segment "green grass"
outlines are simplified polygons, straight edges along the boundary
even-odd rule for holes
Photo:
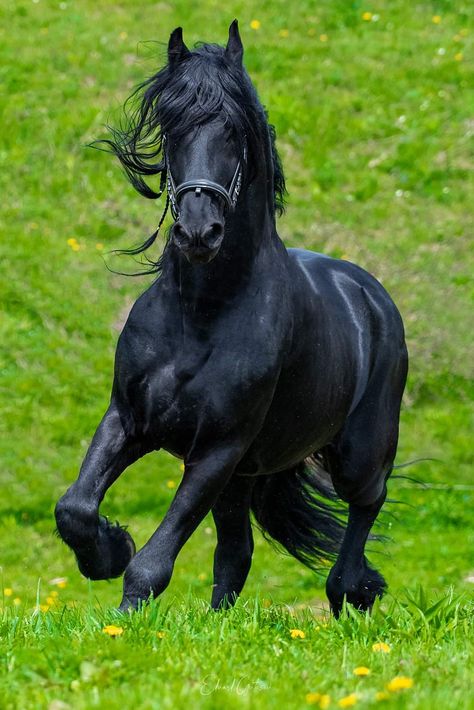
[[[375,696],[395,674],[413,677],[415,686],[384,701],[389,706],[471,708],[473,551],[472,409],[473,255],[472,239],[474,98],[473,93],[474,8],[468,1],[350,3],[332,0],[285,2],[214,2],[68,2],[5,0],[0,9],[0,113],[0,226],[2,241],[0,343],[0,481],[1,586],[13,592],[4,597],[0,636],[0,708],[61,708],[54,700],[82,709],[105,703],[112,707],[305,707],[307,692],[328,693],[334,708],[342,697],[356,691],[359,705],[377,703]],[[290,194],[287,213],[278,226],[284,242],[350,258],[379,277],[398,303],[406,324],[412,366],[402,414],[398,462],[431,455],[438,461],[420,463],[405,472],[428,483],[427,489],[400,478],[390,483],[390,496],[403,504],[388,504],[380,529],[391,541],[372,545],[371,558],[388,578],[390,593],[372,619],[350,616],[322,627],[324,581],[287,557],[280,556],[257,535],[254,566],[238,609],[220,616],[207,612],[215,531],[207,519],[179,556],[171,586],[154,608],[123,622],[124,635],[114,640],[102,632],[120,598],[121,580],[90,584],[79,576],[71,554],[53,534],[53,504],[74,478],[109,395],[115,343],[126,310],[149,281],[114,276],[103,267],[102,251],[136,243],[154,229],[161,207],[136,195],[110,157],[84,148],[85,143],[104,134],[103,123],[115,120],[131,87],[162,64],[168,32],[181,23],[189,46],[201,39],[223,42],[231,19],[240,19],[246,64],[276,127]],[[143,544],[163,517],[181,468],[170,455],[154,454],[134,465],[115,485],[102,506],[105,513],[129,525],[138,545]],[[56,576],[68,578],[51,612],[33,612],[37,603],[46,604]],[[380,639],[392,645],[391,654],[373,654],[371,644]],[[362,664],[373,671],[367,678],[356,678],[351,671]],[[289,628],[303,628],[306,639],[290,639]],[[132,266],[106,257],[115,269]],[[73,237],[81,247],[75,252],[66,241]],[[253,18],[262,22],[258,31],[249,27]],[[363,21],[364,11],[379,17]]]
[[[386,707],[471,707],[465,693],[471,679],[473,655],[472,609],[448,595],[429,605],[420,593],[416,596],[375,609],[372,618],[352,612],[339,621],[309,613],[293,614],[278,605],[263,608],[257,600],[250,600],[226,614],[216,614],[192,596],[175,600],[172,605],[157,604],[129,618],[117,620],[112,613],[87,607],[33,616],[7,616],[0,627],[10,649],[3,660],[0,691],[4,707],[42,707],[59,700],[75,708],[88,708],[104,704],[113,709],[170,707],[235,708],[304,707],[309,693],[329,694],[332,706],[354,692],[365,707],[380,703],[375,693],[386,692]],[[414,680],[414,688],[387,694],[386,685],[399,675]],[[119,624],[123,634],[113,639],[103,632],[104,624]],[[392,650],[388,653],[372,650],[373,645],[382,641]],[[354,676],[355,667],[369,667],[370,675],[363,677]],[[305,638],[291,638],[294,628],[303,633]]]

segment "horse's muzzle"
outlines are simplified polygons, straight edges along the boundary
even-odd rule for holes
[[[201,264],[209,263],[217,254],[223,241],[224,233],[224,226],[222,222],[216,221],[207,225],[201,229],[197,228],[191,229],[178,221],[172,226],[171,233],[173,243],[179,248],[190,263]]]

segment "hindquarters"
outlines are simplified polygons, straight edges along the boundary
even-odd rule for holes
[[[379,352],[367,384],[355,408],[350,412],[338,433],[312,458],[313,464],[321,461],[323,468],[310,467],[304,462],[284,472],[257,478],[253,493],[251,506],[260,527],[297,559],[313,569],[320,567],[321,560],[337,558],[328,578],[326,588],[331,607],[336,615],[340,613],[345,599],[360,610],[370,609],[377,597],[382,595],[386,587],[384,577],[369,564],[365,556],[365,544],[386,496],[386,481],[392,469],[397,447],[400,406],[407,373],[407,355],[403,339],[397,346],[392,343],[389,352]],[[341,523],[340,510],[335,509],[333,502],[338,496],[350,505],[347,528]]]

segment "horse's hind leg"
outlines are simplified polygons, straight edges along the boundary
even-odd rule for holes
[[[333,613],[338,616],[342,609],[344,598],[356,608],[363,611],[371,608],[377,596],[381,597],[385,591],[386,585],[384,578],[378,571],[369,566],[364,554],[365,545],[371,528],[385,500],[385,493],[381,498],[369,506],[361,506],[354,504],[349,504],[349,519],[345,535],[338,558],[328,577],[326,584],[327,593]]]
[[[372,526],[386,498],[386,481],[392,469],[397,447],[400,402],[406,375],[405,363],[401,361],[399,370],[391,380],[387,381],[386,372],[379,380],[375,374],[363,399],[348,419],[343,429],[334,442],[324,451],[336,493],[349,504],[349,520],[338,558],[327,579],[326,589],[332,609],[336,616],[340,613],[344,598],[358,609],[366,610],[371,608],[377,596],[382,596],[387,585],[381,574],[369,566],[364,554],[365,545]]]
[[[249,515],[251,490],[253,486],[253,478],[234,475],[220,495],[212,509],[217,533],[217,545],[214,558],[214,581],[211,604],[214,609],[230,607],[234,604],[244,585],[250,569],[253,550],[253,538]]]
[[[78,478],[56,505],[55,513],[58,531],[61,537],[75,553],[79,569],[84,576],[93,579],[107,579],[121,575],[135,552],[135,548],[132,537],[119,525],[111,525],[105,517],[99,515],[99,506],[107,490],[127,466],[145,453],[143,446],[126,434],[116,407],[112,402],[94,436],[84,461]]]

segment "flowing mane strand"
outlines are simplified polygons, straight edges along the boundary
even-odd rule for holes
[[[96,141],[92,146],[115,153],[119,159],[131,183],[138,192],[149,199],[158,199],[165,189],[166,168],[162,149],[164,136],[172,131],[175,136],[182,136],[199,126],[218,118],[226,123],[241,142],[242,154],[245,136],[250,157],[257,152],[257,145],[268,135],[271,145],[274,179],[274,208],[280,213],[284,210],[285,182],[282,166],[276,147],[276,135],[274,127],[268,124],[267,115],[245,70],[237,67],[227,60],[224,48],[211,44],[202,44],[187,55],[177,67],[172,68],[168,65],[138,86],[125,103],[123,120],[118,128],[108,126],[112,138]],[[144,177],[161,175],[159,192],[150,187]]]

